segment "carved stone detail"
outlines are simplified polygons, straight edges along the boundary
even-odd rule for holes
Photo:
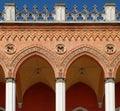
[[[16,48],[15,45],[11,44],[7,44],[5,47],[5,51],[7,54],[11,54],[10,55],[15,53],[16,52]]]
[[[6,78],[6,82],[16,82],[15,78]]]
[[[113,82],[114,83],[115,82],[115,78],[105,78],[105,83]]]
[[[112,44],[107,44],[105,47],[105,52],[110,55],[115,53],[116,51],[116,49],[114,45]]]
[[[65,82],[65,78],[56,78],[56,82]]]
[[[57,44],[55,50],[57,54],[61,55],[65,53],[66,51],[65,45],[63,44]]]

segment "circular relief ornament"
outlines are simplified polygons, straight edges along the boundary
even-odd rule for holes
[[[116,51],[116,49],[114,45],[112,44],[107,44],[105,47],[105,52],[110,55],[115,53]]]
[[[15,53],[16,52],[16,48],[15,45],[11,44],[7,44],[5,47],[5,51],[7,54],[11,54],[10,55]]]
[[[55,50],[57,54],[61,55],[65,53],[66,51],[65,45],[63,44],[57,44]]]

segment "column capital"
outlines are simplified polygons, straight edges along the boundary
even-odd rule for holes
[[[65,82],[66,79],[61,77],[62,78],[56,78],[56,82]]]
[[[114,82],[113,83],[115,82],[115,78],[105,78],[104,82],[105,80],[105,84],[106,83]]]
[[[10,82],[16,82],[16,79],[14,78],[5,78],[5,79],[7,83]]]

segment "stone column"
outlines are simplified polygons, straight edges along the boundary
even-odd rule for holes
[[[114,78],[106,78],[105,81],[105,111],[115,111],[115,82]]]
[[[7,78],[6,81],[6,111],[16,111],[16,86],[15,79],[13,78]]]
[[[66,111],[66,106],[65,108],[66,104],[65,106],[65,99],[66,101],[65,97],[66,93],[65,83],[65,79],[63,78],[57,78],[56,81],[56,111]]]

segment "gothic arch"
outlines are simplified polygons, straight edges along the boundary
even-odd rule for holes
[[[33,47],[29,47],[25,48],[17,54],[17,57],[16,55],[14,59],[13,59],[11,64],[9,65],[12,66],[12,70],[13,74],[12,76],[15,78],[16,78],[16,74],[18,69],[22,62],[26,60],[27,59],[32,56],[37,55],[41,57],[47,61],[51,66],[55,74],[56,74],[56,72],[58,64],[55,58],[56,58],[53,53],[48,50],[45,48],[38,46],[31,46]]]
[[[104,72],[104,76],[106,77],[110,76],[106,74],[108,74],[107,70],[108,66],[108,62],[106,57],[105,59],[105,56],[101,53],[99,52],[102,52],[94,47],[89,46],[85,45],[83,46],[81,46],[74,49],[67,54],[62,63],[62,67],[64,68],[64,73],[65,75],[64,76],[66,77],[66,74],[68,69],[72,62],[81,56],[86,55],[92,58],[97,61],[102,68]]]

